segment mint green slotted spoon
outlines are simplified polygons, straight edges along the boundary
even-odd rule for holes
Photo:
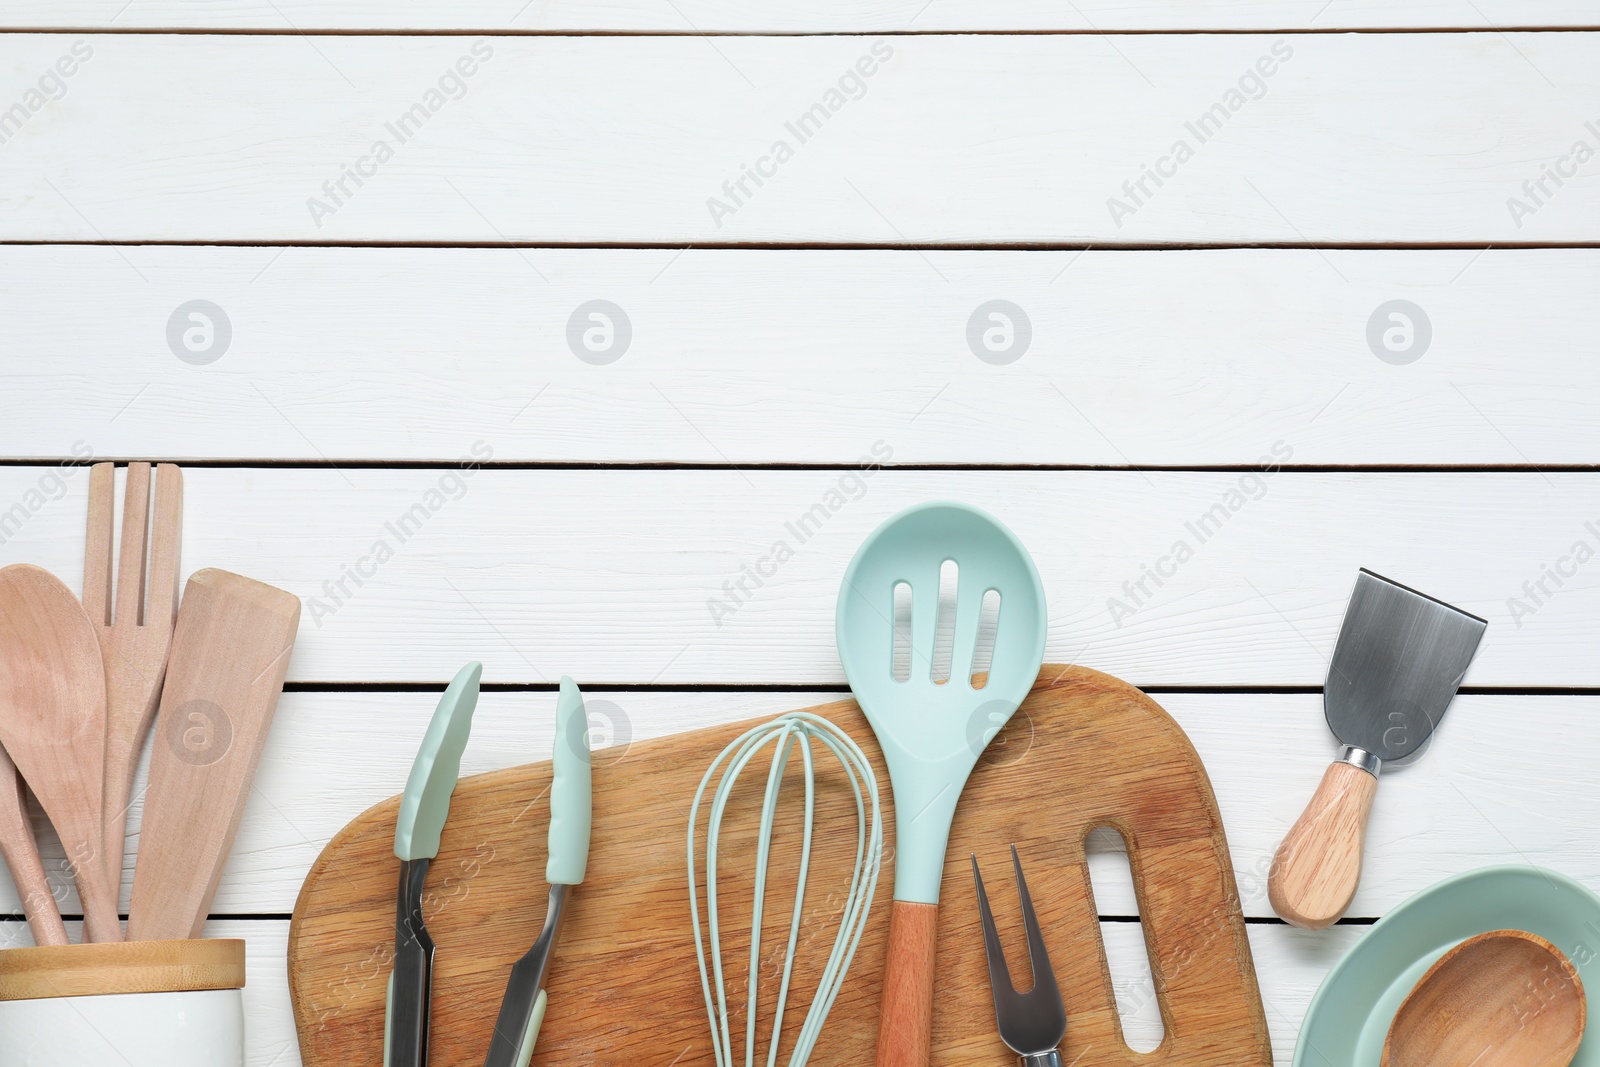
[[[840,658],[854,695],[877,736],[889,770],[896,816],[894,896],[876,1050],[876,1067],[923,1067],[929,1063],[937,907],[950,825],[962,789],[981,752],[1028,694],[1041,668],[1046,632],[1045,596],[1036,568],[1026,548],[1004,525],[975,507],[934,501],[901,511],[870,534],[847,568],[837,606],[836,635]],[[949,560],[958,568],[949,680],[939,683],[933,678],[941,567]],[[911,590],[910,672],[903,682],[893,676],[895,588],[904,582]],[[992,590],[1000,596],[991,663],[982,689],[971,683],[984,596]]]

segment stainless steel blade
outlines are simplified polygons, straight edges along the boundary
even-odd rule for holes
[[[1363,569],[1358,576],[1332,659],[1324,693],[1327,724],[1343,744],[1360,748],[1387,762],[1414,754],[1429,738],[1454,696],[1487,626],[1485,620]]]

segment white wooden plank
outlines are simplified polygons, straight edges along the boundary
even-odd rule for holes
[[[1302,1016],[1328,968],[1353,944],[1365,928],[1344,926],[1315,934],[1275,925],[1249,928],[1252,953],[1272,1038],[1275,1064],[1288,1067]],[[205,936],[247,938],[247,983],[244,994],[248,1067],[297,1067],[301,1064],[288,991],[286,962],[287,920],[214,920],[206,925]],[[1144,967],[1112,972],[1126,1039],[1135,1047],[1149,1047],[1160,1034],[1160,1023],[1147,963]],[[1143,952],[1138,927],[1132,923],[1104,923],[1101,932],[1109,954],[1132,960]],[[20,923],[0,923],[0,946],[27,943],[25,929]],[[663,965],[689,965],[689,961],[663,961]],[[76,923],[71,924],[71,936],[77,937]]]
[[[563,672],[595,683],[841,683],[832,627],[838,581],[858,545],[888,515],[927,499],[964,499],[1001,517],[1032,548],[1052,609],[1047,658],[1088,663],[1144,685],[1320,684],[1355,573],[1366,565],[1490,619],[1488,634],[1467,677],[1468,685],[1595,685],[1600,676],[1592,650],[1600,639],[1600,571],[1593,566],[1600,485],[1591,474],[1046,472],[916,471],[363,470],[190,468],[186,475],[185,567],[219,566],[266,580],[305,598],[306,612],[290,678],[324,682],[446,680],[467,659],[482,659],[494,681],[554,681]],[[87,478],[82,469],[0,467],[1,563],[36,562],[76,582],[81,566]]]
[[[1249,938],[1271,1037],[1275,1064],[1284,1067],[1291,1063],[1301,1023],[1313,997],[1329,969],[1350,949],[1364,932],[1365,928],[1343,926],[1320,932],[1301,931],[1285,926],[1250,926]]]
[[[734,4],[721,0],[611,0],[605,4],[562,0],[517,8],[480,0],[452,4],[431,0],[384,4],[371,0],[318,3],[311,0],[230,0],[201,6],[170,1],[127,4],[125,0],[73,0],[43,6],[18,0],[0,1],[0,26],[15,28],[85,29],[372,30],[586,31],[688,33],[918,32],[1023,30],[1098,31],[1311,29],[1316,30],[1593,26],[1593,10],[1577,0],[1482,0],[1407,0],[1390,4],[1367,0],[1238,0],[1183,3],[1178,0],[1144,0],[1138,4],[1091,0],[1064,6],[1036,0],[950,1],[929,5],[923,0],[825,0],[813,3]]]
[[[1550,242],[1600,238],[1600,184],[1581,180],[1575,141],[1595,148],[1593,101],[1600,89],[1600,33],[1471,34],[800,37],[371,37],[8,34],[0,43],[0,99],[24,102],[0,162],[7,207],[0,235],[9,239],[640,242],[1225,242]],[[1516,219],[1506,205],[1549,164],[1568,173]],[[76,74],[63,80],[51,73],[64,55]],[[1145,165],[1167,172],[1159,188],[1141,171]],[[746,165],[766,173],[760,186],[743,176]],[[365,172],[358,187],[341,168]]]
[[[247,1067],[294,1067],[300,1063],[298,1040],[295,1031],[287,980],[286,951],[290,923],[281,920],[263,921],[218,919],[207,922],[202,937],[246,938],[246,986],[243,992],[246,1031]]]
[[[1548,787],[1547,782],[1582,782],[1600,750],[1600,697],[1459,696],[1435,741],[1415,765],[1385,771],[1371,822],[1364,878],[1349,915],[1376,917],[1446,875],[1496,863],[1533,863],[1600,885],[1600,850],[1590,830],[1600,816],[1600,803],[1584,790]],[[286,694],[213,909],[215,915],[288,914],[307,870],[331,837],[362,810],[400,791],[437,696],[425,693],[373,694]],[[1335,750],[1315,695],[1165,694],[1157,697],[1187,731],[1208,768],[1227,831],[1242,903],[1249,916],[1272,917],[1264,882],[1277,844],[1304,806]],[[618,692],[593,689],[588,694],[597,737],[620,743],[827,702],[831,694]],[[488,693],[483,696],[463,765],[465,775],[547,758],[552,740],[553,693]],[[1139,911],[1125,876],[1096,898],[1101,915],[1130,917]],[[49,869],[67,912],[77,911],[59,851],[40,823]],[[1559,744],[1511,748],[1502,743],[1510,722],[1521,736],[1563,739]],[[21,910],[9,882],[0,876],[0,913]],[[1027,759],[1026,732],[1020,731],[1004,759]],[[1096,850],[1091,859],[1097,874],[1116,868],[1111,854]],[[130,841],[123,907],[139,842]],[[542,815],[529,834],[542,834]]]
[[[16,246],[0,248],[0,338],[8,417],[0,423],[0,456],[70,457],[79,441],[105,455],[228,458],[452,460],[491,426],[495,461],[852,463],[879,436],[892,441],[894,463],[1035,463],[1169,466],[1253,463],[1274,440],[1293,442],[1292,464],[1588,463],[1600,449],[1592,402],[1600,387],[1592,340],[1600,330],[1600,250],[1007,252],[542,249],[522,255],[506,249]],[[620,306],[632,340],[613,365],[585,363],[567,343],[567,322],[598,293]],[[968,340],[968,322],[997,297],[1021,307],[1032,337],[1015,362],[998,366],[978,358]],[[1385,363],[1368,343],[1368,323],[1396,298],[1419,306],[1431,338],[1409,365]],[[198,356],[168,334],[168,322],[195,298],[217,304],[229,344]]]

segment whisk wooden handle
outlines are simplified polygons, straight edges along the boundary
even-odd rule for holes
[[[1348,907],[1359,882],[1366,826],[1378,782],[1374,775],[1342,761],[1330,765],[1310,803],[1284,839],[1275,855],[1269,878],[1269,897],[1275,912],[1292,925],[1319,930],[1335,922]]]
[[[927,1067],[930,1060],[932,1010],[938,905],[895,900],[892,907],[887,958],[880,1004],[879,1031],[876,1053],[876,1067]]]

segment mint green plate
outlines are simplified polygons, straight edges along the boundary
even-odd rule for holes
[[[1292,1063],[1296,1067],[1378,1067],[1388,1029],[1402,1001],[1430,966],[1448,950],[1469,937],[1499,929],[1522,929],[1547,939],[1568,955],[1578,969],[1588,996],[1600,989],[1600,897],[1569,877],[1545,869],[1523,866],[1494,866],[1451,877],[1414,896],[1375,924],[1331,971],[1313,999],[1303,1022]],[[1585,1040],[1572,1063],[1576,1067],[1600,1067],[1600,1040]]]

